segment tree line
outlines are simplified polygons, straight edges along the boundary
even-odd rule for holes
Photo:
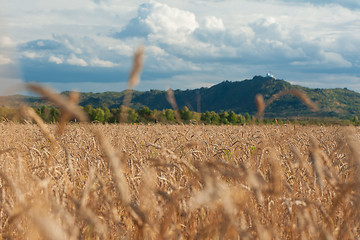
[[[358,117],[354,116],[347,120],[334,119],[328,118],[322,119],[318,118],[290,119],[278,119],[280,118],[266,119],[260,121],[248,113],[243,114],[232,111],[224,111],[217,113],[214,111],[208,111],[201,113],[190,111],[188,107],[184,107],[179,110],[168,109],[160,110],[152,110],[147,107],[136,109],[122,107],[113,109],[109,109],[106,107],[93,108],[90,104],[82,108],[88,115],[91,122],[100,123],[130,123],[134,124],[141,123],[145,124],[154,123],[172,124],[181,123],[187,124],[191,123],[219,125],[225,124],[240,125],[253,123],[272,124],[296,123],[304,125],[329,125],[333,124],[340,125],[350,125],[360,126],[360,121]],[[53,106],[43,106],[35,108],[36,113],[47,123],[54,123],[59,121],[61,116],[61,111],[57,108]],[[20,113],[20,109],[3,107],[0,107],[0,121],[8,121],[21,122],[24,120]]]
[[[172,109],[156,110],[157,109],[152,110],[147,107],[143,107],[138,109],[127,108],[123,107],[111,109],[104,107],[93,108],[90,104],[82,108],[88,115],[91,122],[102,123],[118,123],[122,122],[129,123],[189,123],[220,124],[248,124],[256,119],[248,113],[244,114],[237,114],[233,111],[229,112],[225,111],[218,113],[212,111],[208,111],[201,113],[190,111],[188,107],[184,107],[177,111]],[[54,123],[59,121],[61,116],[61,111],[57,108],[53,106],[45,106],[35,108],[36,113],[47,123]],[[19,122],[23,121],[19,108],[14,108],[0,107],[0,120],[5,121],[14,121]]]
[[[186,106],[179,110],[168,109],[160,110],[152,110],[147,107],[137,109],[125,108],[123,107],[115,109],[101,108],[94,108],[90,105],[84,106],[84,110],[89,116],[91,121],[102,123],[117,123],[121,122],[132,123],[195,123],[193,122],[208,124],[247,124],[256,119],[248,113],[244,115],[236,113],[232,111],[230,112],[224,111],[220,113],[217,113],[213,111],[208,111],[201,113],[191,111]],[[122,117],[123,114],[126,118]]]

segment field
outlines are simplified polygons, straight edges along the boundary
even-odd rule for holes
[[[39,126],[31,123],[0,123],[0,187],[1,191],[0,220],[0,239],[357,239],[360,233],[359,209],[359,171],[360,155],[358,151],[360,132],[358,128],[336,127],[317,127],[292,125],[266,126],[251,125],[245,126],[163,125],[107,125],[84,123],[70,123],[62,134],[56,134],[57,124]]]

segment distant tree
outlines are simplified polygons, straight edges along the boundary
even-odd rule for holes
[[[245,117],[245,123],[250,123],[252,119],[250,114],[248,113],[246,113],[244,117]]]
[[[54,107],[53,106],[50,110],[50,119],[51,117],[50,121],[53,122],[58,122],[60,117],[60,113],[59,109],[58,109]]]
[[[207,111],[206,112],[202,114],[200,120],[206,124],[219,124],[220,122],[220,117],[216,112],[212,111],[211,112]]]
[[[86,105],[84,108],[84,110],[88,115],[90,119],[90,121],[93,121],[94,120],[93,117],[94,108],[90,105]]]
[[[44,121],[48,123],[49,123],[51,118],[50,113],[50,108],[47,106],[42,106],[41,109],[41,116]]]
[[[84,111],[88,113],[89,114],[95,109],[90,105],[86,105],[84,108]]]
[[[229,124],[229,119],[228,121],[229,113],[227,111],[223,111],[225,112],[222,112],[219,114],[220,118],[220,122],[223,124]]]
[[[171,122],[175,121],[175,114],[174,110],[170,109],[167,109],[165,112],[166,119],[167,121],[171,121]]]
[[[144,107],[144,108],[139,109],[138,108],[137,113],[139,117],[139,120],[142,122],[154,122],[155,120],[152,114],[153,112],[148,107]]]
[[[97,121],[101,123],[104,123],[104,119],[105,115],[104,110],[101,108],[96,108],[92,113],[92,117],[91,115],[92,121]]]
[[[111,114],[111,116],[109,120],[108,119],[109,123],[119,123],[120,118],[121,110],[120,108],[115,108],[110,110]]]
[[[130,109],[128,112],[128,122],[132,123],[136,123],[138,120],[138,114],[134,109]]]
[[[216,112],[212,111],[210,112],[211,118],[211,123],[214,124],[219,124],[220,122],[220,117]]]
[[[238,114],[237,118],[238,116],[237,123],[241,124],[245,124],[246,121],[245,116],[241,115],[243,114]]]
[[[158,123],[159,122],[163,121],[165,119],[161,118],[163,117],[162,115],[162,111],[159,111],[155,109],[151,112],[153,113],[151,114],[154,120],[154,122]]]
[[[236,124],[238,122],[238,118],[234,111],[231,111],[228,116],[227,118],[229,122],[229,123],[234,124]]]
[[[209,111],[205,111],[207,112],[202,113],[200,119],[200,120],[206,124],[211,124],[211,115]]]
[[[49,123],[53,123],[58,121],[60,116],[60,111],[56,107],[50,106],[52,107],[47,106],[43,106],[36,109],[35,110],[37,114],[41,117],[43,121]]]
[[[103,107],[104,115],[104,121],[102,122],[109,122],[111,118],[112,115],[110,111],[106,106],[104,109]]]
[[[182,110],[180,110],[180,116],[182,120],[187,121],[191,120],[192,118],[192,114],[190,110],[189,111],[188,107],[184,106]]]

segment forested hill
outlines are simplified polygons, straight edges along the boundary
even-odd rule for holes
[[[332,117],[347,118],[351,116],[360,116],[360,94],[356,92],[345,89],[312,89],[299,86],[293,85],[285,81],[267,77],[255,76],[254,79],[234,82],[226,81],[222,82],[209,88],[203,88],[191,90],[175,90],[174,92],[177,104],[180,109],[186,106],[191,110],[203,112],[208,111],[213,111],[217,112],[234,110],[237,113],[248,113],[252,114],[256,113],[256,107],[254,101],[255,96],[259,93],[264,96],[265,101],[278,92],[289,89],[298,89],[303,91],[317,104],[320,109],[318,112],[313,112],[304,105],[300,100],[293,96],[284,96],[273,102],[265,111],[265,117],[291,117],[295,116],[302,117]],[[171,107],[166,98],[166,91],[154,90],[143,92],[133,91],[132,107],[137,108],[146,106],[152,109],[169,109]],[[122,103],[125,92],[107,92],[103,93],[81,93],[81,100],[80,105],[84,106],[89,105],[95,107],[119,108]],[[17,99],[21,99],[30,103],[30,105],[35,105],[44,104],[41,100],[29,97],[21,97],[17,96]],[[69,94],[65,92],[62,94]]]
[[[298,89],[304,91],[320,108],[320,112],[313,112],[304,105],[300,100],[293,96],[284,96],[271,104],[265,111],[265,116],[270,117],[285,117],[300,116],[309,117],[313,116],[346,118],[350,116],[360,116],[360,94],[356,92],[345,89],[313,89],[292,85],[288,82],[267,77],[255,76],[253,79],[233,82],[227,81],[222,82],[209,88],[203,88],[191,90],[175,90],[174,92],[176,101],[179,108],[186,106],[191,110],[203,112],[208,111],[213,111],[217,112],[234,110],[237,113],[245,113],[256,114],[256,108],[254,100],[257,93],[264,95],[265,101],[278,92],[288,89]],[[136,108],[146,106],[152,109],[166,109],[171,107],[166,98],[166,91],[154,90],[143,92],[134,92],[132,100],[132,106]],[[81,106],[91,105],[94,107],[99,107],[118,108],[122,103],[124,93],[107,92],[105,93],[82,93]]]

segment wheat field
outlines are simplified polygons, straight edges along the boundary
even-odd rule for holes
[[[69,123],[61,135],[57,133],[58,126],[54,124],[40,126],[29,122],[25,124],[0,122],[0,187],[1,191],[0,220],[0,239],[358,239],[360,234],[359,207],[359,143],[360,129],[348,127],[318,127],[293,125],[265,126],[146,125],[106,125],[86,123]]]

